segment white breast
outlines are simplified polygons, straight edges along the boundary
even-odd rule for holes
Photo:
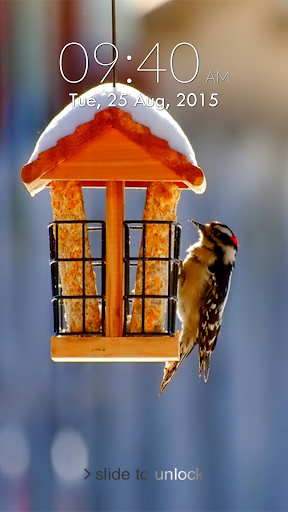
[[[211,279],[211,274],[206,265],[203,264],[198,258],[194,257],[190,254],[184,261],[184,279],[180,278],[178,284],[178,315],[183,325],[183,329],[187,329],[190,331],[192,339],[196,339],[198,331],[200,315],[200,309],[205,291],[207,286],[207,282]]]

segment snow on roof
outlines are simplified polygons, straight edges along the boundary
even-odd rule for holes
[[[115,89],[110,82],[109,84],[102,84],[91,89],[80,96],[75,96],[74,100],[55,117],[46,128],[38,140],[28,163],[37,159],[39,154],[48,149],[57,145],[57,141],[75,132],[77,127],[94,119],[95,114],[111,106],[120,108],[131,115],[133,120],[149,128],[152,134],[167,141],[170,148],[175,150],[185,155],[188,161],[197,167],[197,163],[194,151],[188,139],[178,124],[169,113],[165,109],[161,110],[154,104],[152,107],[144,105],[151,105],[151,100],[141,92],[134,88],[117,82]],[[86,101],[90,98],[95,98],[96,106],[89,106]],[[113,97],[112,92],[117,96],[114,102]],[[127,99],[127,104],[122,106]],[[89,103],[93,103],[92,99]],[[145,104],[142,104],[142,99]]]

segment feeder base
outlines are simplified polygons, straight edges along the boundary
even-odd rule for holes
[[[174,336],[165,336],[161,337],[151,336],[108,337],[88,335],[82,336],[73,335],[53,336],[51,339],[51,359],[55,362],[156,362],[179,361],[180,357],[179,342],[179,333]]]

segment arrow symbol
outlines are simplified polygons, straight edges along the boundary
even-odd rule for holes
[[[88,471],[88,470],[84,468],[84,472],[85,470],[88,474],[83,478],[86,479],[92,474]]]

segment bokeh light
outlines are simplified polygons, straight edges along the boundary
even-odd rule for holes
[[[20,427],[12,426],[3,426],[0,431],[0,471],[8,477],[13,478],[21,477],[26,471],[28,467],[30,455],[28,440],[24,432]]]
[[[59,431],[56,435],[52,443],[51,454],[51,459],[53,468],[57,476],[61,479],[67,482],[73,482],[81,477],[83,478],[84,472],[84,468],[86,468],[88,464],[88,452],[86,443],[82,435],[77,430],[67,428]]]

